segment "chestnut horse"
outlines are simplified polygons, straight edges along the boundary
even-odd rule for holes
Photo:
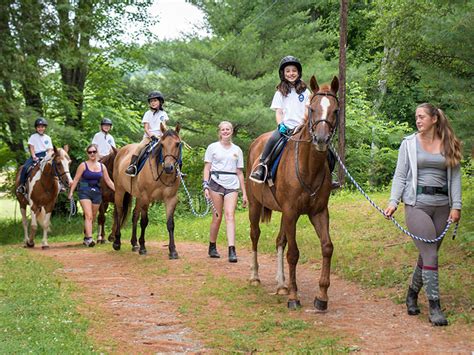
[[[148,209],[151,202],[158,201],[164,201],[166,208],[167,228],[169,235],[169,259],[178,259],[174,238],[174,213],[178,200],[178,190],[180,182],[177,169],[181,161],[181,152],[182,144],[179,135],[180,125],[176,126],[175,130],[167,129],[161,124],[162,136],[150,155],[139,174],[134,177],[126,176],[125,171],[136,149],[139,144],[130,144],[120,149],[115,159],[113,173],[115,188],[115,206],[116,212],[114,213],[115,237],[113,248],[118,251],[121,246],[121,230],[131,206],[132,196],[136,198],[136,204],[133,214],[133,224],[131,244],[134,251],[138,249],[136,236],[138,218],[140,217],[141,234],[139,241],[139,255],[146,255],[145,240],[145,231],[148,224]]]
[[[109,204],[114,202],[114,192],[107,185],[103,179],[101,178],[100,187],[102,194],[102,201],[100,205],[97,218],[98,224],[98,232],[97,243],[105,243],[105,223],[106,219],[105,215],[107,211]],[[101,158],[100,161],[105,166],[110,177],[113,179],[113,174],[114,160],[118,150],[114,147],[112,147],[112,151],[107,155]],[[113,241],[114,230],[112,229],[111,233],[109,236],[109,241]]]
[[[301,306],[297,293],[296,270],[299,254],[296,238],[296,223],[301,215],[306,214],[313,225],[320,240],[323,259],[319,284],[320,294],[315,296],[314,305],[318,310],[326,310],[328,302],[327,290],[330,284],[330,267],[333,248],[329,233],[329,224],[328,201],[331,189],[331,175],[327,161],[328,145],[338,125],[338,105],[337,94],[339,83],[335,76],[330,85],[325,84],[319,87],[316,79],[313,75],[309,83],[313,93],[310,97],[309,107],[306,113],[304,123],[296,129],[294,134],[289,140],[283,152],[276,176],[275,186],[270,188],[268,184],[258,184],[248,179],[246,183],[249,203],[250,234],[252,242],[253,256],[250,283],[256,285],[260,284],[258,272],[257,248],[260,234],[259,222],[270,222],[272,211],[282,211],[280,230],[276,240],[277,256],[277,293],[289,295],[288,308],[294,309]],[[247,162],[247,172],[252,171],[259,161],[259,157],[270,134],[266,133],[257,138],[251,145]],[[283,261],[283,254],[288,243],[287,259],[289,270],[289,284],[286,288]]]
[[[68,146],[62,148],[54,148],[54,153],[50,156],[46,155],[44,159],[32,169],[26,184],[28,192],[26,196],[20,193],[15,193],[20,204],[20,208],[24,233],[24,246],[33,248],[38,221],[43,230],[42,248],[45,249],[49,248],[47,237],[49,231],[51,214],[53,210],[60,190],[59,179],[64,186],[69,186],[72,180],[69,170],[69,165],[71,161],[68,154]],[[28,221],[26,213],[26,209],[29,204],[31,211],[31,227],[28,234]],[[16,187],[18,187],[20,174],[22,166],[17,172],[16,181]]]

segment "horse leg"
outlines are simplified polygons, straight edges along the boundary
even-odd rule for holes
[[[113,217],[113,221],[111,233],[109,234],[108,239],[111,243],[112,242],[115,240],[115,234],[117,226],[116,223],[117,210],[114,204]]]
[[[292,213],[284,212],[282,216],[282,226],[288,243],[287,260],[289,267],[289,289],[288,308],[292,309],[296,309],[301,307],[300,301],[299,301],[297,293],[296,268],[299,258],[299,251],[297,246],[296,237],[296,223],[298,219],[298,216]]]
[[[131,239],[132,251],[135,252],[139,250],[139,249],[142,250],[138,247],[137,238],[137,232],[138,220],[140,216],[139,200],[138,202],[138,199],[135,207],[133,211],[132,226],[132,235]],[[142,226],[142,230],[143,232],[143,228]]]
[[[261,231],[259,225],[262,206],[252,195],[250,192],[249,197],[249,209],[250,231],[250,235],[252,243],[252,253],[253,251],[252,260],[251,270],[250,281],[249,279],[250,284],[256,286],[260,285],[260,281],[258,272],[259,268],[258,259],[258,244]]]
[[[100,205],[97,219],[98,223],[98,229],[97,242],[102,244],[105,243],[105,220],[106,222],[105,214],[107,210],[108,206],[108,202],[102,202]]]
[[[178,200],[177,195],[165,202],[166,208],[167,228],[169,235],[169,259],[178,259],[179,257],[177,252],[175,243],[174,238],[174,226],[175,228],[174,219],[174,214],[175,210]]]
[[[49,249],[48,240],[48,233],[50,230],[50,224],[51,212],[46,212],[48,213],[45,213],[43,218],[42,221],[43,234],[42,245],[42,249]]]
[[[277,258],[277,275],[276,273],[277,289],[276,294],[283,295],[289,295],[288,288],[285,284],[284,265],[283,257],[285,248],[287,243],[286,237],[283,229],[283,225],[281,225],[279,234],[276,240]]]
[[[139,241],[140,246],[139,250],[139,254],[142,255],[146,255],[147,251],[145,245],[145,232],[149,221],[148,216],[148,209],[149,205],[147,204],[140,207],[140,217],[141,215],[140,221],[141,233]]]
[[[26,246],[30,248],[33,248],[35,244],[35,242],[34,241],[38,223],[37,221],[37,217],[35,212],[31,211],[31,222],[28,240],[26,243]]]
[[[28,229],[28,221],[26,211],[26,206],[23,208],[22,206],[20,209],[21,214],[22,218],[22,222],[24,233],[24,247],[33,247],[34,245],[35,244],[29,246],[28,244],[29,240]]]
[[[117,251],[120,250],[121,246],[121,221],[125,212],[123,207],[124,197],[125,194],[123,192],[119,193],[116,192],[115,197],[115,208],[114,217],[115,233],[115,237],[113,243],[113,249]]]
[[[310,217],[312,223],[320,240],[322,256],[323,256],[323,263],[319,281],[320,295],[315,296],[314,304],[315,308],[322,311],[327,310],[328,300],[328,296],[327,291],[330,285],[330,273],[331,261],[333,250],[333,245],[330,238],[329,229],[329,215],[327,207],[325,210]]]

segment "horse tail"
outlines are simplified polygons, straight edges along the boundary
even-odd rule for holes
[[[120,222],[120,227],[121,229],[124,225],[127,219],[131,209],[132,202],[132,198],[130,194],[126,192],[124,195],[123,200],[122,218]]]
[[[262,207],[261,215],[260,218],[262,223],[268,223],[271,221],[272,211],[272,210],[265,207]]]

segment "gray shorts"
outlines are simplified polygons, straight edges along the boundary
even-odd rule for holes
[[[209,188],[210,190],[219,194],[225,196],[228,194],[235,192],[238,192],[238,189],[227,189],[222,186],[215,181],[216,180],[211,179],[209,183]]]

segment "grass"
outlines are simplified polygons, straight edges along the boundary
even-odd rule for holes
[[[176,302],[178,311],[192,321],[188,325],[202,335],[207,346],[218,351],[249,352],[256,350],[263,352],[285,352],[312,353],[345,352],[355,350],[345,346],[348,340],[327,333],[302,317],[301,312],[289,312],[284,305],[286,297],[277,297],[282,307],[275,307],[275,296],[267,295],[262,288],[250,287],[245,283],[220,277],[218,269],[215,274],[202,274],[203,268],[197,264],[182,263],[176,271],[177,264],[163,265],[153,258],[137,258],[129,253],[114,253],[115,257],[126,258],[128,262],[137,263],[137,269],[146,268],[150,277],[166,279],[167,274],[179,272],[184,275],[182,292],[177,292],[176,285],[169,285],[163,280],[162,292]],[[332,272],[373,290],[381,297],[387,297],[398,303],[404,302],[405,291],[417,256],[417,251],[412,241],[368,204],[360,194],[341,191],[330,198],[331,235],[334,246]],[[15,270],[15,276],[2,272],[0,295],[2,309],[0,343],[7,341],[12,352],[23,352],[27,344],[34,345],[33,350],[59,343],[53,339],[42,340],[46,333],[42,332],[25,341],[24,330],[36,331],[31,324],[52,327],[48,322],[61,325],[60,314],[64,313],[74,320],[57,331],[61,339],[69,338],[72,331],[71,345],[87,331],[87,324],[75,310],[71,289],[54,276],[54,270],[60,266],[36,257],[31,259],[25,251],[12,245],[22,242],[23,234],[20,220],[1,219],[0,256],[3,270]],[[445,238],[440,253],[440,280],[443,303],[450,323],[472,324],[472,306],[474,298],[474,270],[472,258],[474,251],[474,183],[472,178],[464,182],[462,218],[456,240],[452,240],[450,234]],[[199,219],[183,212],[184,200],[177,210],[175,235],[177,241],[191,241],[207,243],[210,217]],[[320,268],[320,244],[308,218],[302,217],[297,226],[297,238],[300,251],[300,263],[306,263],[316,269]],[[82,219],[79,215],[68,222],[66,218],[54,217],[49,242],[82,241]],[[163,207],[155,204],[151,209],[147,240],[164,242],[168,240]],[[261,225],[260,252],[274,254],[274,245],[279,226],[279,213],[274,213],[271,224]],[[247,211],[239,210],[236,217],[237,247],[251,249]],[[377,204],[384,207],[388,198],[388,191],[370,194]],[[30,297],[44,284],[49,285],[48,297],[37,298],[30,302]],[[221,250],[226,247],[225,229],[222,225],[218,241]],[[123,249],[128,248],[127,240],[130,235],[130,227],[123,232]],[[15,281],[20,279],[21,287],[28,288],[24,295],[15,290]],[[48,299],[60,298],[67,306],[57,306]],[[57,313],[53,321],[41,317],[49,312]],[[93,351],[92,344],[81,344],[85,353]],[[32,303],[44,304],[43,312],[37,312]],[[40,275],[42,282],[26,273],[33,268],[35,276]],[[403,223],[403,207],[395,215]],[[7,328],[8,338],[3,332]],[[20,315],[26,317],[24,323]],[[6,206],[3,200],[0,206]],[[56,334],[54,329],[49,334]]]

